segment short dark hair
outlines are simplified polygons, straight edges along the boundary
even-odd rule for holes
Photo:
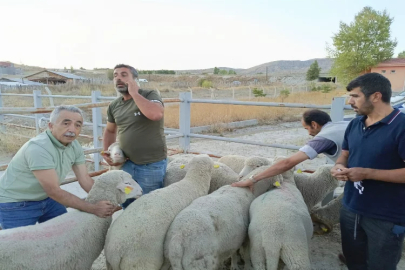
[[[123,64],[119,64],[115,66],[114,69],[114,70],[118,68],[128,68],[130,70],[133,77],[134,78],[138,78],[138,74],[137,70],[133,67],[129,65]]]
[[[330,117],[326,112],[316,109],[310,109],[312,110],[308,110],[303,113],[303,118],[304,122],[308,125],[311,125],[312,120],[322,126],[326,124],[327,123],[332,121]]]
[[[382,101],[389,104],[392,93],[391,84],[389,80],[382,75],[378,73],[367,73],[360,76],[353,80],[348,84],[346,88],[349,92],[355,88],[360,87],[361,92],[362,92],[368,100],[369,96],[379,91],[382,95]]]

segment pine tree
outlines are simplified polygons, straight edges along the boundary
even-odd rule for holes
[[[321,69],[318,64],[317,60],[315,60],[310,66],[308,70],[306,75],[306,79],[307,81],[311,81],[317,79],[319,76]]]

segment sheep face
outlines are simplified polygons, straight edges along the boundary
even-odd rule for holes
[[[124,203],[127,199],[132,198],[139,198],[143,193],[142,189],[136,181],[134,181],[129,173],[119,170],[115,170],[113,171],[109,171],[103,174],[96,180],[94,185],[92,189],[89,194],[89,197],[95,197],[92,199],[96,198],[101,197],[105,194],[107,190],[111,190],[111,186],[115,186],[112,189],[116,196],[115,196],[118,204]],[[100,198],[99,200],[107,199],[105,198]]]
[[[246,159],[244,168],[242,170],[239,175],[240,179],[241,179],[246,176],[251,172],[256,169],[263,166],[270,165],[271,163],[267,158],[261,157],[250,157]]]
[[[108,151],[104,152],[107,153],[109,153],[111,158],[112,159],[114,163],[123,163],[127,160],[126,159],[122,150],[120,149],[119,144],[118,142],[115,142],[108,147]]]

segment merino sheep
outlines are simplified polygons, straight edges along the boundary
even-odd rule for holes
[[[231,168],[234,171],[239,174],[243,168],[245,163],[246,157],[238,155],[227,155],[222,157],[217,161],[224,164]]]
[[[179,213],[172,223],[166,235],[164,248],[165,256],[165,263],[162,269],[169,269],[170,264],[173,270],[202,269],[217,269],[228,258],[232,256],[232,269],[237,269],[237,251],[240,247],[245,239],[249,222],[249,207],[254,198],[259,195],[265,192],[277,182],[282,182],[282,176],[277,176],[268,179],[262,180],[259,186],[255,186],[255,190],[256,196],[247,188],[237,188],[227,185],[222,187],[210,194],[199,198],[195,200],[186,208]],[[263,167],[252,172],[249,176],[254,173],[259,173],[267,168]]]
[[[207,156],[197,156],[192,159],[189,164],[189,168],[184,179],[167,187],[156,190],[148,194],[143,196],[130,205],[117,219],[113,224],[108,232],[104,251],[107,262],[107,269],[121,270],[140,269],[157,270],[161,268],[163,261],[163,246],[166,233],[170,225],[177,214],[191,203],[195,199],[208,193],[213,165],[213,161]]]
[[[94,261],[100,254],[104,246],[105,236],[112,220],[112,217],[104,218],[100,218],[95,215],[76,210],[74,210],[41,224],[0,231],[0,270],[19,270],[23,269],[38,270],[47,270],[64,269],[62,270],[90,269]],[[104,200],[108,200],[115,205],[119,205],[129,198],[136,198],[142,196],[142,189],[132,178],[128,173],[121,171],[110,171],[100,176],[96,181],[88,195],[86,201],[93,203]]]
[[[239,179],[239,175],[226,165],[218,162],[214,162],[210,184],[209,194],[210,193],[225,185],[228,185],[238,181]],[[175,160],[168,164],[165,176],[164,183],[165,187],[177,182],[184,178],[188,170],[188,163],[183,163],[179,161],[186,161],[184,160]]]
[[[269,159],[262,157],[253,156],[246,159],[244,163],[244,167],[242,169],[239,174],[241,179],[242,178],[244,177],[257,168],[268,165],[272,164],[272,163]]]
[[[114,166],[110,166],[110,170],[120,170],[125,162],[126,161],[126,157],[125,157],[123,152],[119,146],[119,144],[117,141],[109,146],[107,151],[103,151],[102,153],[108,154],[111,158],[114,163],[121,163],[120,165]]]
[[[278,266],[280,258],[287,266],[289,270],[310,270],[309,249],[309,242],[313,232],[313,227],[308,209],[300,192],[297,188],[294,182],[293,171],[291,170],[283,174],[283,182],[280,188],[271,190],[255,199],[250,206],[250,223],[249,227],[250,253],[251,261],[254,269],[259,269],[276,270]]]
[[[315,206],[311,214],[311,218],[314,224],[317,226],[316,231],[317,234],[322,234],[326,233],[331,232],[335,224],[339,223],[340,213],[342,206],[343,193],[338,197],[334,199],[324,206],[319,207]]]

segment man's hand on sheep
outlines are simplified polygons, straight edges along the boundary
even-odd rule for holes
[[[254,184],[253,180],[250,178],[247,179],[242,181],[236,182],[231,184],[231,186],[236,187],[249,187],[252,192],[253,192],[253,188]]]
[[[349,180],[349,176],[348,178],[347,173],[349,169],[344,166],[341,164],[336,164],[331,170],[331,172],[332,176],[341,181],[347,181]]]
[[[100,201],[94,204],[91,204],[91,211],[88,211],[95,215],[101,218],[105,218],[111,216],[116,208],[111,202],[107,201]]]
[[[106,162],[107,162],[108,165],[113,166],[119,166],[125,163],[126,162],[114,162],[113,159],[112,159],[109,151],[102,151],[101,154]]]

